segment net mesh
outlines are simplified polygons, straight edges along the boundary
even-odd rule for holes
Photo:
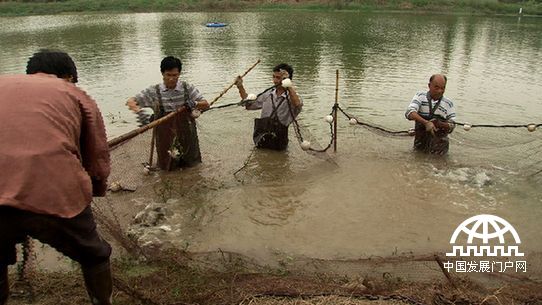
[[[188,202],[197,202],[196,206],[190,207],[190,219],[207,218],[201,222],[211,222],[213,215],[218,215],[226,209],[209,203],[214,200],[209,190],[236,188],[240,185],[253,184],[265,189],[277,183],[285,183],[282,170],[276,170],[287,162],[289,167],[334,166],[332,154],[333,144],[333,123],[329,123],[330,133],[315,135],[301,122],[295,121],[290,131],[291,149],[282,156],[269,154],[255,155],[251,138],[246,136],[246,130],[252,130],[252,122],[250,118],[237,120],[226,129],[217,124],[198,123],[201,147],[205,155],[206,168],[197,171],[197,183],[190,169],[186,170],[187,175],[147,170],[145,166],[150,162],[151,132],[147,131],[111,149],[112,169],[110,191],[106,197],[95,199],[97,214],[103,229],[105,220],[124,228],[131,226],[140,211],[147,210],[149,201],[166,202],[180,198]],[[365,279],[364,286],[371,286],[371,280],[390,287],[404,281],[421,282],[446,281],[459,283],[465,280],[481,283],[483,289],[524,284],[540,285],[542,278],[542,252],[531,252],[525,259],[528,263],[528,273],[507,272],[461,273],[446,272],[439,263],[447,259],[444,253],[416,256],[403,253],[389,256],[347,260],[337,259],[298,258],[278,262],[278,267],[290,272],[301,273],[345,275],[352,279],[359,277]],[[540,179],[542,166],[542,139],[538,131],[529,133],[526,126],[482,126],[472,125],[468,131],[463,127],[466,123],[459,123],[450,137],[452,147],[462,147],[454,151],[454,155],[466,164],[484,164],[514,172],[520,172],[536,181]],[[349,148],[373,152],[384,156],[390,144],[397,142],[404,146],[412,146],[406,143],[413,140],[408,130],[396,130],[372,123],[358,116],[351,114],[336,106],[330,110],[330,115],[337,114],[339,143],[350,141]],[[128,232],[141,248],[151,243],[141,235],[176,229],[162,226],[158,228],[152,227],[158,222],[146,221],[142,229]],[[224,252],[191,253],[192,260],[196,258],[207,266],[211,264],[214,269],[220,269],[224,262]],[[202,116],[203,120],[213,121],[229,116],[235,104],[222,106]],[[259,266],[251,258],[231,253],[252,266]],[[358,146],[365,141],[356,138],[372,139],[373,147]],[[160,246],[182,248],[182,244],[172,242]],[[309,141],[311,148],[307,150],[302,149],[302,141]],[[398,298],[398,302],[418,304],[414,301]],[[415,293],[403,291],[403,297]],[[116,229],[107,229],[112,236]],[[126,238],[122,236],[113,237],[117,240]],[[132,244],[124,242],[128,247],[135,248]],[[379,295],[376,287],[372,294]],[[274,299],[266,299],[271,305]],[[211,134],[222,134],[212,138]]]
[[[542,124],[507,125],[473,124],[458,122],[454,131],[450,136],[450,145],[459,148],[454,150],[454,154],[464,162],[480,165],[488,164],[493,167],[502,168],[515,172],[521,172],[526,176],[539,180],[542,169],[542,138],[538,130]],[[401,139],[409,138],[413,135],[412,130],[394,130],[366,121],[346,112],[339,107],[339,111],[349,120],[356,120],[349,123],[360,126],[374,134],[383,137]]]

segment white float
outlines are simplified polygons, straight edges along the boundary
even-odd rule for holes
[[[117,192],[123,189],[122,188],[122,187],[120,183],[115,181],[116,182],[112,182],[109,188],[112,192]]]
[[[191,113],[191,116],[196,119],[197,118],[201,115],[201,111],[197,109],[193,109]]]
[[[288,78],[284,79],[283,79],[281,83],[282,87],[287,88],[291,87],[292,85],[292,81]]]

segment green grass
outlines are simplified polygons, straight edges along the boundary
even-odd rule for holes
[[[496,0],[330,0],[326,1],[322,0],[301,1],[296,3],[291,1],[280,1],[271,3],[264,0],[249,1],[245,0],[188,0],[184,1],[174,0],[79,0],[47,1],[0,1],[0,16],[40,15],[79,12],[153,12],[176,11],[222,11],[226,10],[235,11],[288,10],[296,9],[301,10],[326,11],[337,10],[369,11],[382,10],[425,11],[456,12],[474,14],[517,14],[521,6],[525,15],[542,15],[542,0],[531,0],[513,3],[508,1],[504,2]]]

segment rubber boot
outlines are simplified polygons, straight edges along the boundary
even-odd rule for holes
[[[8,272],[8,267],[6,266],[0,266],[0,305],[6,305],[9,294]]]
[[[112,278],[110,269],[110,265],[109,261],[106,262],[92,266],[82,266],[82,270],[85,283],[89,296],[93,305],[112,305]]]

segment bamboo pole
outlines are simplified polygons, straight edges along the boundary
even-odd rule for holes
[[[333,109],[333,134],[334,152],[338,151],[337,150],[337,118],[338,100],[339,80],[339,71],[337,68],[336,73],[336,80],[335,97],[335,101]]]
[[[151,167],[152,167],[153,161],[154,149],[155,143],[156,131],[154,128],[152,132],[151,139],[150,150],[149,161],[148,165]]]
[[[114,149],[118,145],[142,133],[163,123],[169,120],[178,113],[188,110],[186,107],[181,107],[175,111],[170,113],[165,116],[150,123],[124,134],[109,141],[108,142],[108,146],[110,150]],[[220,98],[230,89],[235,85],[235,81],[222,91],[210,104],[210,106],[214,103]],[[244,73],[241,77],[246,76],[256,65],[260,63],[260,59],[259,58],[255,64],[254,64],[247,70]]]
[[[454,288],[456,287],[455,283],[453,279],[447,270],[446,270],[442,261],[438,255],[434,255],[434,258],[439,266],[443,273],[446,277],[449,282]]]
[[[214,100],[210,102],[210,107],[230,89],[235,85],[235,81],[234,81],[217,96]],[[245,77],[254,67],[260,63],[260,59],[259,58],[255,64],[253,64],[248,70],[247,69],[243,75],[241,75],[241,78]]]
[[[118,145],[138,135],[167,121],[172,118],[177,114],[186,111],[188,108],[183,106],[165,116],[158,119],[144,126],[138,128],[122,135],[113,139],[108,142],[108,146],[110,150],[114,149]]]

